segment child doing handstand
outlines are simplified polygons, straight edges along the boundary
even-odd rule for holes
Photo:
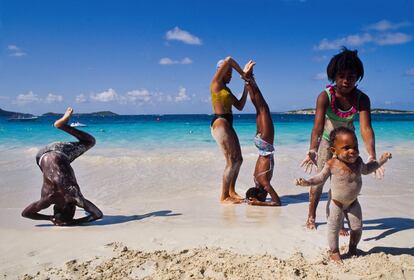
[[[329,206],[328,219],[328,241],[330,249],[330,258],[335,261],[341,262],[341,257],[339,251],[339,239],[338,235],[343,222],[344,215],[347,215],[350,229],[349,255],[355,255],[357,245],[360,240],[362,232],[362,216],[361,207],[357,198],[360,192],[362,185],[361,173],[365,175],[373,172],[383,165],[387,160],[391,158],[391,153],[385,152],[378,161],[371,161],[365,164],[359,155],[358,144],[355,133],[352,129],[345,127],[338,127],[331,132],[329,136],[329,151],[334,155],[332,159],[328,160],[321,172],[307,180],[302,178],[296,179],[296,185],[303,186],[312,186],[325,183],[328,177],[331,177],[331,197],[332,201]]]

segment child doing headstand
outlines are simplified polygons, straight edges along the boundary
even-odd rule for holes
[[[250,98],[256,110],[256,123],[257,127],[256,136],[254,142],[259,151],[259,156],[256,163],[254,175],[255,187],[249,189],[246,193],[246,198],[250,205],[267,206],[281,206],[280,198],[270,183],[273,174],[274,164],[274,145],[274,127],[269,108],[257,84],[256,83],[252,73],[255,62],[249,60],[244,69],[246,76],[249,80],[245,86],[249,92]],[[271,201],[265,201],[268,193],[271,197]]]

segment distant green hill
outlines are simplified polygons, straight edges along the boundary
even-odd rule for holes
[[[0,117],[17,118],[27,118],[34,117],[34,115],[25,113],[14,112],[2,110],[0,107]]]
[[[99,111],[101,112],[85,113],[76,113],[72,115],[75,116],[99,116],[103,117],[108,116],[117,116],[119,115],[110,111]],[[49,112],[42,115],[43,116],[61,116],[64,114],[58,113]]]

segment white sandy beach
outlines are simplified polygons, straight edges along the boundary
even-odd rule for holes
[[[272,182],[282,199],[283,207],[275,208],[254,207],[247,205],[220,205],[218,201],[224,164],[223,156],[216,145],[211,148],[149,151],[105,148],[98,146],[72,163],[83,194],[101,208],[105,215],[103,219],[87,226],[71,227],[56,227],[47,222],[24,219],[20,215],[23,208],[39,198],[42,178],[34,159],[38,147],[14,149],[0,152],[0,234],[0,275],[6,279],[24,278],[29,279],[59,279],[63,278],[76,279],[172,279],[300,279],[307,278],[350,279],[375,278],[394,279],[414,279],[414,255],[413,240],[414,226],[412,202],[414,198],[414,180],[412,176],[414,152],[409,144],[395,147],[384,144],[377,146],[378,155],[386,150],[393,153],[393,158],[386,166],[386,177],[380,181],[365,175],[360,201],[363,210],[364,230],[359,249],[369,254],[357,258],[346,259],[342,267],[327,261],[326,220],[325,216],[326,194],[318,207],[318,231],[309,231],[304,228],[307,211],[307,188],[293,186],[293,179],[305,175],[298,166],[306,150],[306,145],[277,147],[275,174]],[[252,173],[257,156],[254,147],[242,147],[244,160],[236,188],[241,195],[253,184]],[[348,238],[340,237],[340,243],[345,252]],[[328,183],[323,191],[330,189]]]

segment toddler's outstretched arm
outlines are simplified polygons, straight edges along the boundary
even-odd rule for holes
[[[311,186],[316,185],[323,184],[331,174],[330,169],[330,167],[328,163],[326,163],[324,167],[321,171],[321,172],[315,175],[307,180],[303,178],[296,179],[295,184],[299,186]]]
[[[362,162],[361,174],[366,175],[373,172],[379,168],[389,160],[387,159],[391,159],[392,158],[392,154],[388,152],[386,152],[382,154],[381,158],[377,161],[371,161],[367,163],[366,164]]]

